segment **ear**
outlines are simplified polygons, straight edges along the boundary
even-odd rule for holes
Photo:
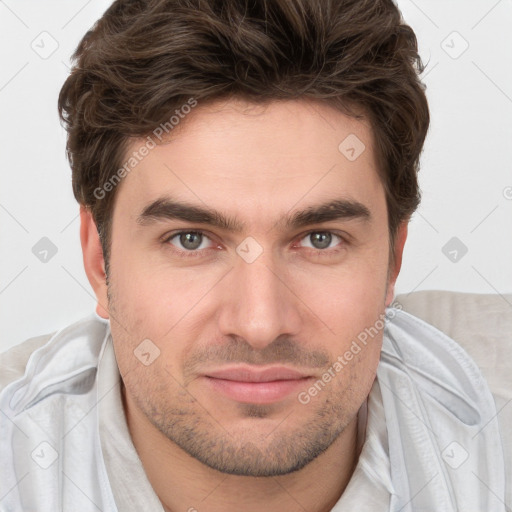
[[[403,221],[398,227],[395,240],[394,255],[394,265],[389,269],[388,276],[388,282],[385,303],[387,308],[393,301],[395,290],[395,284],[401,268],[402,258],[404,246],[407,237],[408,229],[408,221]]]
[[[96,312],[101,318],[109,319],[108,308],[107,288],[104,258],[97,228],[89,208],[82,206],[80,208],[80,218],[81,222],[80,235],[85,272],[97,298]]]

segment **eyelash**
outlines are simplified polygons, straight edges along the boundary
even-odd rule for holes
[[[199,230],[181,230],[183,231],[178,231],[165,236],[162,241],[165,245],[171,246],[170,241],[180,235],[193,233],[195,234],[199,234],[207,238],[213,242],[206,232]],[[201,257],[203,252],[209,249],[181,250],[172,246],[172,251],[189,258]],[[306,232],[300,236],[299,241],[314,233],[328,233],[337,237],[341,240],[343,245],[348,245],[347,239],[340,235],[332,231],[326,230],[319,230],[317,229]],[[304,249],[309,249],[315,252],[319,256],[331,256],[339,252],[342,249],[321,249],[307,248]]]

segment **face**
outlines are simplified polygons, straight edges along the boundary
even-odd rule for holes
[[[379,360],[382,331],[362,344],[358,335],[376,324],[393,295],[388,277],[389,260],[387,212],[383,187],[378,176],[370,127],[323,104],[303,101],[272,102],[264,107],[231,101],[196,107],[182,122],[169,141],[152,149],[120,183],[113,214],[108,303],[115,353],[124,382],[126,401],[172,442],[211,468],[227,473],[252,476],[282,475],[302,468],[330,446],[356,416],[371,387]],[[144,140],[132,143],[127,158],[144,144]]]

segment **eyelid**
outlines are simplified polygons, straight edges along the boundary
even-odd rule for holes
[[[177,231],[165,234],[161,239],[162,242],[170,244],[171,240],[182,234],[196,233],[201,235],[205,238],[211,241],[209,242],[215,243],[212,236],[205,231],[201,229],[182,229]],[[199,253],[208,249],[194,250],[186,250],[175,247],[176,251],[188,254]]]
[[[300,234],[293,239],[298,243],[312,233],[329,233],[336,236],[342,240],[341,245],[348,245],[350,242],[350,236],[344,233],[342,234],[335,230],[316,228]],[[182,229],[170,233],[166,233],[161,239],[163,243],[169,243],[171,240],[179,235],[189,233],[197,233],[209,239],[213,243],[215,243],[213,236],[203,229],[195,229]],[[211,248],[190,250],[180,249],[173,246],[175,251],[184,255],[193,257],[199,255]],[[310,247],[304,247],[304,249],[308,249],[318,254],[331,254],[341,250],[336,246],[328,249],[317,249]]]
[[[314,229],[302,234],[296,239],[300,242],[311,234],[314,233],[328,233],[340,239],[344,243],[348,243],[348,239],[335,231],[330,230],[326,229],[325,230],[319,229]],[[316,249],[313,247],[305,247],[308,249],[314,250],[314,251],[327,253],[330,251],[335,251],[336,246],[328,249]]]

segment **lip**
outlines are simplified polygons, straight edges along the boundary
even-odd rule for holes
[[[231,368],[214,371],[209,371],[205,376],[226,380],[242,382],[248,382],[257,383],[284,380],[295,380],[304,378],[309,376],[295,370],[284,367],[273,367],[260,370],[253,369],[248,366]]]
[[[204,375],[207,384],[212,390],[238,402],[265,404],[277,402],[282,400],[292,393],[307,385],[307,381],[314,377],[292,369],[284,367],[275,367],[258,370],[247,367],[238,367],[211,371]]]

